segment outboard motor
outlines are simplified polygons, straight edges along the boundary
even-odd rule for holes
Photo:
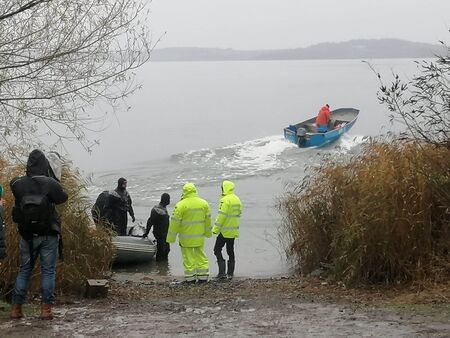
[[[307,136],[306,129],[304,128],[298,128],[297,131],[298,141],[298,145],[301,146],[305,145],[307,140]]]

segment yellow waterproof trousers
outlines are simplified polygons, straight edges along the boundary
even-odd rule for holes
[[[198,247],[182,247],[180,246],[182,254],[185,277],[186,281],[204,280],[208,280],[209,272],[208,259],[204,251],[204,246]]]

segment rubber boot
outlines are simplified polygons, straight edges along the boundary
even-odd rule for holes
[[[235,261],[228,261],[227,264],[228,262],[227,271],[227,275],[229,279],[232,279],[234,275],[235,265]]]
[[[217,261],[219,269],[218,275],[215,277],[218,279],[224,279],[226,278],[225,267],[225,261]]]
[[[51,308],[51,304],[42,304],[41,307],[41,312],[40,319],[45,320],[52,320],[53,318],[52,310]]]
[[[19,319],[23,317],[22,309],[22,305],[20,304],[12,304],[11,309],[10,318],[13,319]]]

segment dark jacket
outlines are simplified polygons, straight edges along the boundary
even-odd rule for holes
[[[4,227],[3,210],[3,206],[0,206],[0,259],[2,259],[6,257],[6,248],[5,231]]]
[[[14,178],[10,183],[11,190],[15,198],[15,204],[13,214],[19,210],[21,200],[25,195],[34,194],[41,194],[46,195],[50,203],[55,204],[53,205],[61,204],[67,201],[68,197],[67,193],[64,191],[61,185],[56,179],[49,177],[50,173],[50,166],[44,154],[38,150],[32,150],[28,159],[26,171],[26,176]],[[53,208],[53,213],[51,219],[50,229],[48,233],[40,235],[55,235],[60,233],[60,218],[55,208]],[[29,233],[23,224],[18,223],[19,234],[26,239],[31,238],[33,234]]]
[[[98,196],[91,210],[92,217],[96,225],[103,224],[106,222],[112,223],[112,221],[108,218],[110,215],[109,209],[110,205],[110,201],[109,203],[111,192],[106,190],[101,193]]]
[[[106,216],[114,225],[119,226],[127,226],[127,214],[128,212],[133,219],[134,217],[134,211],[132,205],[132,201],[128,191],[121,189],[116,188],[115,190],[111,191],[108,200],[108,204]]]
[[[147,222],[147,228],[145,234],[147,236],[151,228],[153,225],[153,234],[156,240],[161,240],[165,242],[167,236],[169,225],[169,215],[166,207],[162,204],[158,204],[152,208],[150,216]]]

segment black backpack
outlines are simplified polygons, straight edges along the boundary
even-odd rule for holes
[[[19,227],[19,232],[25,234],[48,235],[52,234],[55,211],[55,205],[49,199],[46,193],[44,193],[42,185],[32,177],[27,178],[37,186],[37,192],[29,193],[23,195],[18,203],[12,208],[12,217],[14,222],[18,223]],[[63,260],[62,251],[62,236],[59,239],[59,258]],[[35,259],[34,255],[30,255],[30,263],[33,268]],[[32,241],[27,240],[29,244],[29,248],[30,252],[34,251]]]
[[[29,233],[41,235],[46,234],[52,229],[53,215],[55,207],[49,200],[46,194],[42,190],[42,186],[31,176],[31,181],[38,187],[37,192],[26,194],[21,198],[17,210],[18,208],[19,220],[14,219],[14,211],[13,214],[13,220],[22,225],[24,231]]]
[[[33,194],[24,195],[21,200],[19,206],[21,222],[20,222],[26,232],[34,234],[46,234],[51,230],[54,205],[49,200],[47,196],[41,193]]]

